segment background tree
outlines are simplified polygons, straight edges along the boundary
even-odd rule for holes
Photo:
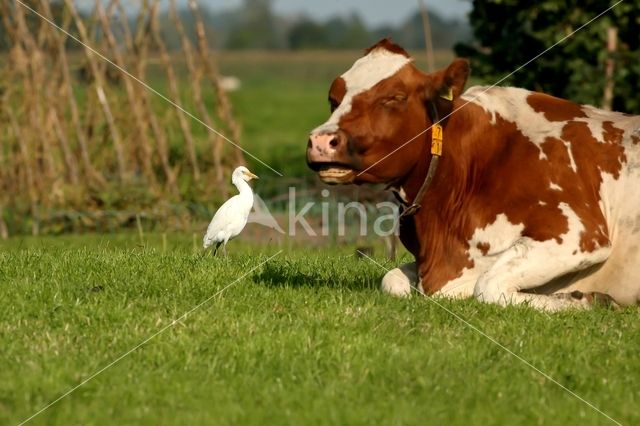
[[[633,113],[640,113],[640,98],[636,94],[640,84],[640,1],[621,2],[610,11],[502,83],[540,91],[579,102],[598,106],[602,104],[605,82],[605,64],[609,55],[607,51],[607,32],[610,27],[618,27],[618,44],[615,58],[613,109]],[[476,44],[458,44],[455,49],[457,54],[471,59],[474,76],[488,83],[495,82],[607,9],[614,2],[598,0],[545,0],[534,2],[524,2],[517,0],[474,0],[470,20],[476,40]]]
[[[239,21],[235,27],[231,30],[227,43],[227,47],[233,49],[255,48],[260,49],[271,49],[284,47],[284,36],[279,29],[280,27],[278,17],[272,12],[272,0],[245,0]]]
[[[471,31],[468,23],[454,19],[448,19],[444,18],[434,11],[429,11],[430,23],[434,49],[452,49],[456,42],[469,42],[471,39]],[[425,49],[425,44],[424,29],[422,17],[420,11],[416,9],[402,24],[397,27],[384,27],[376,29],[374,32],[376,40],[385,37],[390,37],[396,42],[406,48],[417,49]]]
[[[372,43],[371,35],[363,21],[357,13],[353,13],[343,20],[344,24],[344,31],[342,35],[342,42],[338,43],[345,48],[363,49],[363,46],[368,47],[368,45]],[[327,25],[328,35],[330,38],[332,34],[331,27],[332,21],[329,21]],[[333,43],[338,44],[335,39]]]
[[[319,48],[344,49],[361,49],[373,43],[375,39],[361,18],[358,14],[353,13],[345,17],[339,16],[333,17],[322,23],[317,22],[308,17],[304,17],[296,21],[288,30],[287,35],[289,47],[293,49]]]
[[[316,22],[305,16],[293,24],[289,30],[287,36],[289,47],[293,50],[315,48],[325,48],[328,44],[326,31],[323,25]]]

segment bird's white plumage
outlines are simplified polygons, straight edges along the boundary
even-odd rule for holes
[[[203,240],[203,245],[205,249],[216,243],[216,248],[222,243],[224,249],[227,242],[238,235],[244,228],[253,205],[254,200],[253,193],[247,182],[252,179],[258,177],[252,174],[246,167],[242,166],[235,169],[232,175],[232,183],[239,189],[239,194],[234,196],[228,200],[218,209],[209,225]]]

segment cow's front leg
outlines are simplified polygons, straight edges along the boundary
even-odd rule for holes
[[[504,305],[513,304],[527,304],[538,309],[556,311],[571,308],[586,308],[591,305],[583,300],[522,292],[537,288],[563,275],[581,270],[605,261],[611,252],[610,247],[603,247],[591,252],[582,252],[578,246],[558,244],[554,241],[539,242],[528,238],[522,238],[507,250],[503,252],[493,266],[478,279],[474,289],[474,296],[482,301]]]
[[[415,262],[404,264],[398,268],[392,269],[383,277],[381,285],[381,290],[395,296],[405,297],[410,295],[412,287],[416,289],[417,279],[417,267]]]

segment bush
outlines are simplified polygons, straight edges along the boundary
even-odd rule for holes
[[[616,26],[618,30],[618,48],[614,57],[615,61],[613,109],[633,113],[640,113],[640,99],[635,94],[640,84],[640,63],[637,59],[640,54],[640,2],[621,2],[611,10],[581,29],[575,34],[510,77],[503,83],[540,91],[579,102],[598,106],[602,104],[605,82],[605,64],[609,54],[606,49],[608,28]],[[457,54],[471,59],[474,75],[490,83],[494,83],[585,24],[611,6],[611,2],[591,0],[582,1],[574,0],[565,1],[547,0],[536,2],[523,2],[516,0],[474,0],[470,19],[476,40],[475,44],[458,44],[455,49]]]

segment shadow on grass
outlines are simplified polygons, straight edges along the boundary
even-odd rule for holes
[[[275,263],[273,264],[266,264],[259,273],[254,274],[252,278],[254,282],[273,288],[281,287],[306,288],[339,288],[360,291],[370,291],[377,290],[382,276],[354,269],[353,271],[344,270],[338,271],[332,271],[321,268],[311,271],[301,271],[299,265],[284,263],[285,264]]]

